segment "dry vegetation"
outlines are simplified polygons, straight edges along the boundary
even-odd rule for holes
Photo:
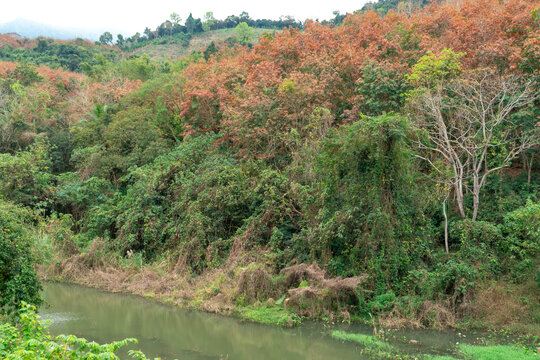
[[[163,262],[140,268],[132,263],[128,264],[113,260],[106,254],[105,243],[99,239],[94,241],[86,252],[78,253],[66,241],[56,253],[63,255],[50,265],[40,267],[40,275],[43,280],[65,281],[91,287],[99,288],[112,292],[124,292],[152,298],[165,303],[228,315],[242,310],[245,306],[253,305],[273,307],[279,297],[285,297],[278,305],[294,314],[313,318],[326,317],[332,319],[351,320],[350,307],[356,305],[357,299],[356,292],[362,291],[361,286],[368,276],[359,276],[347,278],[338,277],[332,278],[315,263],[294,265],[283,269],[278,273],[273,273],[270,267],[264,266],[264,254],[246,253],[227,262],[221,266],[194,278],[176,264]]]

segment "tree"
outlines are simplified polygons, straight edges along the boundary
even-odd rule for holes
[[[155,34],[150,28],[146,27],[144,31],[144,33],[146,36],[148,40],[152,40],[153,39],[156,37]]]
[[[121,63],[119,69],[122,74],[130,79],[134,80],[136,79],[140,80],[145,81],[151,78],[156,71],[156,67],[147,54],[140,56],[135,56]]]
[[[333,11],[334,18],[332,20],[333,25],[335,25],[336,26],[341,24],[347,15],[345,14],[341,14],[340,11],[336,10],[337,11]]]
[[[247,45],[251,44],[251,40],[254,35],[254,30],[245,22],[241,22],[241,23],[237,25],[235,29],[238,35],[237,34],[237,39],[239,43],[243,45]]]
[[[204,16],[202,25],[205,32],[211,30],[212,26],[216,23],[216,19],[214,17],[213,12],[209,11],[208,10]]]
[[[203,32],[203,28],[202,23],[200,19],[194,19],[191,13],[190,14],[186,20],[185,25],[187,29],[188,33],[192,34],[196,33]]]
[[[168,20],[163,23],[163,26],[167,31],[169,35],[169,39],[171,39],[172,35],[172,33],[173,25],[171,21]]]
[[[138,32],[137,32],[131,37],[131,41],[136,44],[137,43],[141,41],[141,34]]]
[[[173,12],[170,16],[170,18],[174,25],[180,25],[182,18],[175,12]]]
[[[122,34],[118,34],[117,36],[117,40],[116,44],[120,47],[124,45],[125,40]]]
[[[109,32],[105,32],[100,36],[99,41],[102,43],[108,45],[112,45],[113,39],[113,35]]]
[[[398,112],[402,105],[404,100],[403,94],[409,89],[402,73],[387,69],[374,63],[368,63],[362,70],[362,77],[357,82],[358,103],[356,107],[361,112],[366,115],[380,115],[384,112]]]
[[[13,72],[13,77],[21,83],[22,85],[27,86],[32,84],[41,80],[42,78],[36,70],[35,67],[27,63],[23,63],[18,65],[17,65]]]
[[[208,47],[205,50],[203,54],[205,59],[206,60],[208,61],[212,55],[218,52],[218,49],[215,44],[213,40]]]
[[[476,221],[480,200],[480,193],[490,174],[510,165],[515,158],[525,151],[538,145],[540,141],[538,129],[532,121],[523,121],[521,117],[516,115],[523,111],[539,97],[534,79],[526,80],[517,75],[503,76],[492,70],[479,70],[457,77],[460,71],[457,54],[448,50],[439,57],[430,54],[420,60],[409,79],[424,84],[412,98],[412,103],[417,115],[413,117],[420,132],[417,144],[422,153],[418,156],[428,163],[435,172],[446,177],[445,182],[452,186],[461,217],[465,218],[464,196],[467,191],[471,191],[473,198],[473,210],[472,219]]]
[[[12,313],[17,311],[23,301],[37,305],[41,304],[41,299],[39,293],[41,289],[41,285],[37,276],[33,268],[34,256],[33,248],[35,245],[35,234],[33,230],[32,222],[35,221],[33,213],[26,209],[1,200],[0,201],[0,311],[8,313]]]
[[[236,27],[240,22],[239,19],[239,17],[235,15],[229,15],[224,21],[225,27],[230,28]]]
[[[0,154],[0,198],[7,199],[11,201],[29,206],[40,206],[41,202],[46,198],[49,192],[53,178],[50,173],[51,163],[49,156],[49,146],[47,142],[42,140],[38,140],[29,146],[28,150],[24,151],[20,151],[12,155],[8,153]]]
[[[249,15],[246,11],[244,11],[240,13],[239,17],[239,21],[241,22],[245,22],[247,23],[251,21],[251,19]]]

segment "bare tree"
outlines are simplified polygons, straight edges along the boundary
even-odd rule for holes
[[[422,130],[417,142],[421,151],[418,156],[427,162],[439,175],[445,177],[445,182],[452,185],[460,215],[465,219],[464,196],[468,190],[473,194],[473,221],[477,218],[480,201],[480,192],[490,174],[510,165],[515,158],[525,151],[540,144],[539,130],[533,121],[526,122],[520,117],[512,117],[516,112],[533,103],[539,98],[537,87],[533,80],[526,81],[518,76],[502,76],[491,70],[482,70],[467,74],[461,78],[443,83],[431,89],[427,89],[413,99],[412,104],[416,110],[415,124]]]
[[[525,171],[527,172],[527,185],[530,185],[531,181],[531,175],[534,163],[535,158],[538,151],[538,147],[534,147],[536,148],[531,149],[531,151],[523,152],[522,155],[523,166]],[[540,123],[537,125],[540,126]]]

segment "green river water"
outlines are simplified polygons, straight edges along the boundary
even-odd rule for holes
[[[164,305],[139,297],[122,294],[115,294],[73,285],[53,283],[45,283],[43,295],[46,303],[39,312],[42,318],[51,320],[50,331],[54,334],[72,334],[102,343],[132,337],[138,338],[139,343],[130,348],[141,350],[152,358],[197,360],[202,359],[274,359],[278,360],[301,359],[356,359],[370,359],[360,353],[361,347],[352,342],[344,342],[331,338],[329,329],[318,323],[304,323],[299,328],[288,329],[245,322],[222,316],[186,310]],[[405,331],[394,334],[396,340],[395,345],[408,354],[429,353],[448,353],[456,342],[465,340],[452,332],[414,331]],[[369,334],[373,332],[371,328],[355,325],[338,325],[331,328],[346,331]],[[411,338],[420,343],[416,345],[407,344]],[[125,353],[120,353],[121,358],[126,358]]]

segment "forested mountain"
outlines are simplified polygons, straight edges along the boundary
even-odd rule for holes
[[[128,291],[214,312],[291,325],[303,317],[326,319],[362,319],[390,326],[511,328],[529,334],[539,334],[540,259],[539,144],[540,1],[463,0],[428,4],[409,11],[393,10],[384,13],[368,10],[346,16],[339,26],[306,21],[302,29],[293,27],[263,34],[256,43],[241,41],[241,32],[234,40],[179,59],[155,61],[146,55],[130,56],[104,45],[60,44],[37,40],[34,47],[6,52],[0,70],[0,260],[14,256],[6,247],[16,231],[35,252],[30,260],[41,264],[42,276],[120,291]],[[85,56],[75,65],[64,64],[58,47],[71,45]],[[36,47],[53,47],[48,60],[36,60]],[[27,271],[18,281],[32,288],[36,276]],[[0,274],[9,273],[4,264],[0,261]],[[11,294],[0,287],[2,300]]]

